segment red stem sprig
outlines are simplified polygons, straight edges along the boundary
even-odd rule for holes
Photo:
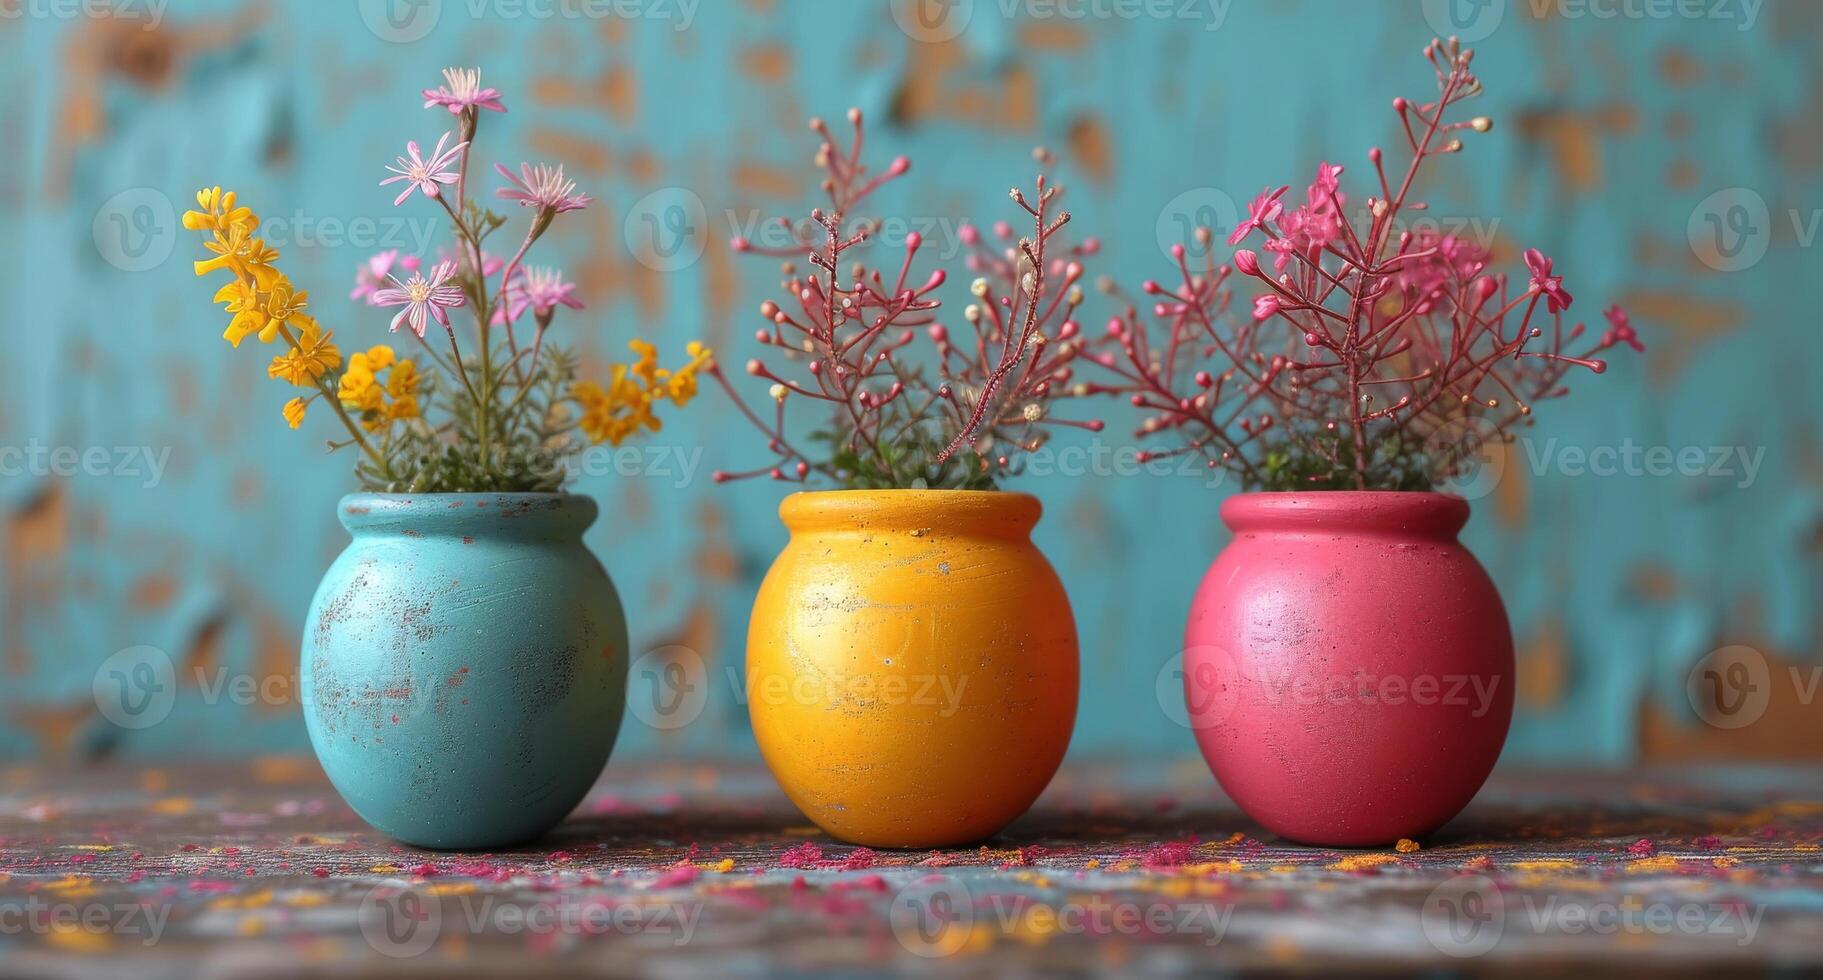
[[[1144,284],[1152,303],[1150,323],[1132,302],[1111,323],[1096,360],[1113,377],[1090,390],[1124,395],[1146,413],[1137,435],[1175,440],[1155,457],[1196,451],[1253,485],[1285,490],[1276,474],[1291,473],[1305,486],[1408,488],[1440,483],[1485,440],[1511,439],[1510,426],[1530,423],[1534,403],[1567,393],[1564,378],[1571,369],[1605,370],[1597,355],[1618,345],[1644,350],[1623,309],[1608,309],[1609,329],[1577,354],[1566,349],[1587,332],[1581,322],[1566,327],[1563,316],[1573,301],[1549,259],[1533,249],[1523,255],[1529,275],[1523,284],[1489,270],[1485,246],[1427,229],[1408,230],[1402,220],[1427,206],[1409,198],[1427,160],[1463,151],[1461,133],[1490,131],[1489,118],[1451,119],[1449,110],[1482,90],[1470,68],[1474,53],[1450,39],[1425,46],[1439,92],[1432,102],[1392,101],[1411,159],[1391,181],[1379,147],[1367,154],[1379,187],[1358,217],[1348,215],[1339,166],[1322,163],[1300,206],[1287,210],[1281,198],[1289,188],[1262,191],[1227,241],[1233,246],[1259,234],[1266,254],[1240,248],[1229,264],[1192,270],[1178,246],[1176,285]],[[1249,316],[1237,328],[1228,316],[1230,280],[1236,274],[1258,287]],[[1212,234],[1202,228],[1198,244],[1213,245]]]

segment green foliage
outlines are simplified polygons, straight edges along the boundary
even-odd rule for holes
[[[950,440],[937,426],[918,424],[907,426],[891,440],[855,448],[850,433],[822,431],[810,434],[812,441],[830,445],[829,463],[816,468],[845,489],[934,489],[993,490],[998,489],[987,461],[973,451],[960,452],[939,463],[937,458]]]
[[[578,361],[568,352],[548,344],[541,351],[539,373],[529,378],[523,399],[515,387],[507,389],[511,397],[495,397],[489,415],[505,432],[494,431],[485,456],[480,446],[478,408],[465,392],[435,387],[434,376],[426,378],[425,400],[439,400],[451,421],[436,429],[418,418],[383,443],[388,474],[364,457],[357,462],[355,473],[365,491],[398,493],[492,493],[561,492],[569,477],[564,461],[583,447],[564,395],[577,375]],[[482,366],[477,358],[464,363],[473,376],[482,376]],[[498,391],[502,382],[496,378],[490,389]],[[504,373],[496,362],[495,373]]]
[[[1249,490],[1276,491],[1343,490],[1428,491],[1434,489],[1432,460],[1424,445],[1388,426],[1371,431],[1367,440],[1368,460],[1363,480],[1357,478],[1355,445],[1345,430],[1336,432],[1287,429],[1277,438],[1270,441],[1255,468],[1257,479],[1242,473],[1244,487]]]

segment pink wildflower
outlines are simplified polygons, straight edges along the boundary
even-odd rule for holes
[[[447,329],[451,325],[446,309],[463,306],[466,300],[460,288],[447,282],[457,269],[454,263],[442,262],[437,265],[428,280],[420,273],[414,273],[410,280],[402,282],[392,276],[395,287],[381,290],[373,294],[373,304],[383,306],[404,305],[392,321],[391,330],[395,332],[406,322],[419,338],[425,337],[429,319],[434,319]]]
[[[459,114],[471,107],[483,108],[503,113],[507,110],[500,101],[500,94],[497,89],[480,87],[478,69],[447,68],[442,71],[447,85],[434,89],[424,89],[425,109],[438,105],[444,106],[453,114]]]
[[[555,214],[586,207],[591,199],[585,194],[576,194],[574,181],[566,179],[561,165],[554,168],[540,163],[536,168],[522,162],[518,177],[499,164],[494,167],[512,186],[498,189],[496,193],[499,197],[518,201],[522,206],[552,210]]]
[[[420,189],[425,196],[434,198],[440,195],[439,184],[454,184],[460,177],[456,171],[447,169],[469,145],[465,140],[446,150],[445,145],[453,134],[445,133],[439,140],[429,160],[421,158],[419,145],[415,140],[407,143],[408,156],[397,157],[396,165],[387,166],[397,175],[379,182],[382,186],[402,180],[407,182],[407,186],[394,201],[395,206],[404,202],[413,189]]]

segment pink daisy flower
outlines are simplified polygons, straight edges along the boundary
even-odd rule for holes
[[[583,309],[585,305],[574,296],[576,284],[563,281],[561,270],[547,267],[527,267],[508,285],[504,307],[494,313],[496,324],[507,318],[518,319],[528,307],[539,317],[546,317],[559,305],[578,310]]]
[[[1555,314],[1569,308],[1572,302],[1572,295],[1562,286],[1562,277],[1552,275],[1553,261],[1537,249],[1527,249],[1524,253],[1524,260],[1531,274],[1530,285],[1533,290],[1542,293],[1546,298],[1549,312]]]
[[[440,195],[439,184],[453,184],[459,179],[459,173],[448,168],[469,145],[465,140],[446,150],[445,145],[453,134],[446,132],[439,140],[429,160],[421,157],[419,144],[415,141],[407,142],[407,156],[398,157],[395,165],[388,166],[396,175],[380,182],[381,187],[402,180],[408,184],[394,201],[395,206],[402,203],[415,188],[421,190],[425,196],[434,198]]]
[[[574,181],[566,179],[561,165],[554,168],[540,163],[536,168],[522,162],[518,177],[497,162],[494,167],[513,186],[500,188],[495,193],[502,198],[516,200],[524,206],[552,210],[555,214],[586,207],[591,199],[585,194],[576,194]]]
[[[352,300],[365,300],[373,306],[372,296],[378,291],[384,288],[388,280],[388,275],[398,258],[398,250],[390,249],[376,253],[358,267],[355,287],[349,295]]]
[[[1239,244],[1253,229],[1261,228],[1278,217],[1283,210],[1283,204],[1278,200],[1289,189],[1287,184],[1274,191],[1265,188],[1249,205],[1249,215],[1236,226],[1227,239],[1229,245]]]
[[[457,269],[454,263],[442,262],[437,265],[428,280],[420,271],[404,282],[392,277],[395,287],[380,290],[374,294],[372,301],[377,306],[405,305],[391,322],[391,330],[396,332],[402,323],[408,323],[413,332],[420,338],[425,336],[429,320],[434,319],[447,329],[450,323],[446,310],[464,305],[465,298],[460,288],[447,282]]]
[[[440,105],[444,106],[453,114],[459,114],[469,107],[483,108],[503,113],[507,110],[500,101],[500,94],[496,88],[481,88],[478,69],[447,68],[442,71],[447,84],[436,89],[424,89],[425,108]]]

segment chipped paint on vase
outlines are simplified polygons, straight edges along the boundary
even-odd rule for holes
[[[819,827],[840,840],[874,847],[925,848],[966,844],[988,837],[1022,814],[1049,783],[1069,743],[1076,716],[1079,672],[1076,628],[1062,583],[1028,536],[1042,514],[1038,499],[1021,493],[950,490],[800,492],[784,499],[779,514],[792,535],[760,586],[748,632],[747,695],[755,737],[764,759],[790,800]]]
[[[299,672],[304,713],[315,752],[339,793],[366,822],[400,841],[437,849],[486,849],[524,843],[555,827],[581,801],[603,768],[619,731],[625,696],[628,639],[623,609],[610,579],[581,539],[598,510],[590,498],[564,494],[355,494],[342,498],[338,515],[353,539],[324,575],[306,619]]]

